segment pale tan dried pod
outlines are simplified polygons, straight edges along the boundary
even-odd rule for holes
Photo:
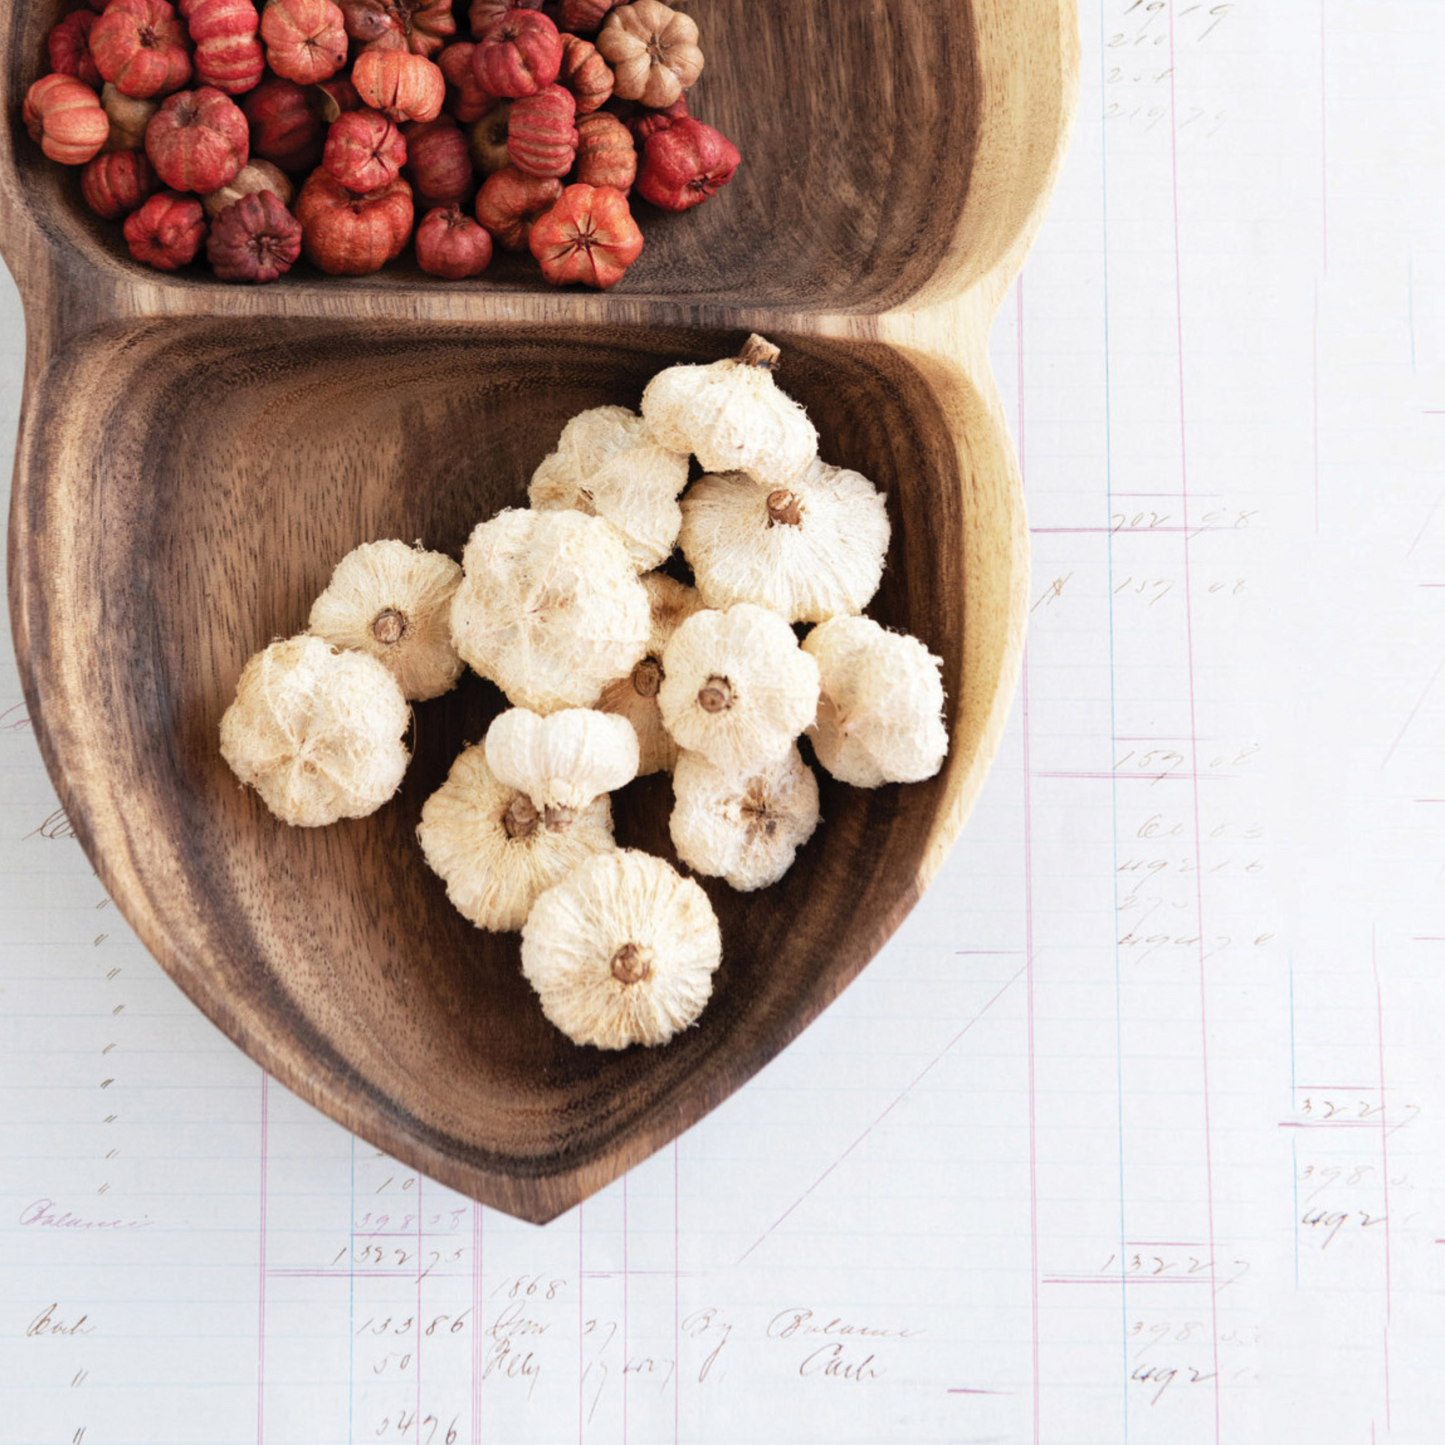
[[[227,185],[203,197],[202,204],[209,219],[215,220],[221,212],[247,195],[268,190],[287,208],[291,206],[294,195],[294,186],[284,172],[271,162],[252,157]]]
[[[691,452],[707,472],[743,471],[771,479],[780,487],[805,471],[817,454],[818,434],[801,406],[777,387],[771,375],[780,350],[760,336],[750,336],[737,357],[703,365],[680,364],[663,370],[646,386],[641,403],[642,414],[661,444],[677,452]]]
[[[488,765],[499,781],[526,794],[533,805],[542,810],[548,822],[564,821],[599,797],[623,787],[637,775],[639,753],[636,733],[626,719],[589,709],[565,709],[545,716],[517,707],[500,714],[492,723],[484,740]]]
[[[662,655],[677,626],[703,606],[697,591],[661,573],[652,573],[642,578],[650,599],[652,628],[644,656],[627,676],[613,681],[604,688],[597,709],[627,718],[636,732],[639,745],[638,777],[674,769],[679,747],[667,731],[656,699],[663,679]]]
[[[891,532],[883,495],[860,473],[815,461],[803,475],[784,487],[738,472],[700,477],[682,501],[681,548],[694,572],[698,589],[708,607],[721,608],[744,601],[770,607],[791,621],[816,622],[860,612],[878,591]]]
[[[394,539],[363,544],[343,558],[310,612],[309,631],[339,647],[364,651],[377,658],[397,679],[407,699],[418,701],[436,697],[453,688],[464,666],[450,639],[450,606],[462,578],[462,568],[451,558]]]
[[[660,1045],[697,1020],[711,995],[713,974],[721,961],[721,936],[717,918],[705,893],[695,881],[683,878],[663,860],[635,850],[619,850],[590,858],[537,899],[522,935],[522,971],[538,993],[545,1016],[576,1043],[619,1050],[635,1043]]]
[[[664,676],[657,697],[666,728],[681,748],[700,753],[722,768],[740,769],[780,758],[815,717],[818,698],[818,674],[815,660],[800,649],[791,628],[776,612],[749,604],[738,604],[724,611],[701,610],[679,625],[663,654]]]
[[[820,819],[817,779],[793,745],[780,761],[736,771],[720,768],[694,752],[681,752],[674,774],[675,805],[670,820],[671,837],[680,860],[699,874],[721,877],[737,891],[753,891],[777,883],[792,865],[798,849],[810,839]]]
[[[640,416],[623,407],[610,406],[591,409],[572,418],[565,426],[556,449],[537,467],[528,490],[531,506],[537,510],[572,509],[603,518],[618,529],[638,572],[659,566],[674,549],[682,517],[677,498],[688,481],[689,457],[662,447]]]
[[[254,787],[268,808],[285,823],[312,828],[371,814],[397,792],[410,756],[402,741],[411,713],[397,681],[386,668],[365,653],[338,650],[321,639],[305,634],[272,644],[249,660],[238,679],[236,698],[220,720],[220,750],[241,783]]]
[[[606,521],[569,510],[543,512],[509,508],[475,528],[463,554],[464,579],[453,600],[450,625],[454,644],[465,661],[498,684],[513,704],[544,714],[566,707],[593,707],[606,683],[628,672],[643,656],[650,625],[648,597],[617,532]]]
[[[448,897],[458,911],[480,928],[500,932],[520,930],[538,896],[591,856],[614,848],[609,801],[604,794],[563,821],[554,818],[550,824],[523,793],[498,781],[489,768],[482,744],[467,748],[454,763],[442,787],[425,802],[417,834],[427,863],[446,883]]]
[[[889,631],[867,617],[836,618],[813,629],[802,643],[804,651],[818,659],[821,693],[816,723],[807,730],[820,765],[840,781],[868,789],[892,782],[916,782],[937,774],[947,753],[949,738],[942,714],[945,698],[940,674],[942,662],[918,638]]]

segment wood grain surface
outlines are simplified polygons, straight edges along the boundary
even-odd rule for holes
[[[1069,125],[1077,65],[1071,1],[706,0],[707,68],[697,110],[735,137],[746,159],[735,184],[697,213],[642,218],[648,248],[616,294],[551,293],[519,266],[457,286],[401,267],[355,282],[298,272],[263,290],[143,271],[25,136],[17,112],[59,5],[18,4],[1,24],[7,141],[0,159],[0,241],[27,303],[29,366],[10,517],[11,620],[31,712],[50,773],[95,868],[145,944],[214,1022],[283,1083],[379,1147],[466,1194],[530,1220],[553,1218],[682,1132],[773,1057],[852,980],[904,918],[958,833],[992,759],[1018,674],[1027,591],[1027,543],[1017,471],[986,360],[987,328],[1040,219]],[[725,356],[754,328],[784,348],[779,382],[809,408],[827,460],[862,470],[885,489],[895,536],[873,616],[922,637],[944,660],[952,745],[945,771],[930,783],[860,792],[821,776],[823,825],[780,885],[748,896],[703,879],[722,921],[725,958],[702,1023],[663,1048],[611,1054],[574,1046],[547,1024],[518,967],[518,938],[476,931],[451,908],[414,841],[421,804],[504,702],[496,688],[471,675],[449,697],[416,707],[413,762],[400,795],[373,817],[318,830],[287,829],[236,783],[217,752],[218,723],[246,658],[273,638],[298,632],[337,559],[362,540],[395,536],[456,554],[477,520],[525,499],[526,481],[572,413],[604,402],[636,406],[646,379],[667,363]],[[666,778],[638,781],[613,798],[619,840],[671,858]]]

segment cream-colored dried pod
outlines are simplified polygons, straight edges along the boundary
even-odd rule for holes
[[[701,610],[679,625],[663,654],[664,676],[657,696],[665,726],[681,748],[700,753],[722,768],[739,769],[780,758],[815,717],[818,698],[818,671],[814,659],[800,649],[790,626],[775,612],[749,604],[738,604],[724,611]]]
[[[663,860],[635,850],[619,850],[589,859],[537,899],[522,935],[522,969],[538,994],[546,1017],[576,1043],[617,1050],[635,1043],[659,1045],[696,1021],[711,995],[712,977],[721,960],[721,935],[717,918],[705,893],[695,881],[683,878]]]
[[[671,837],[680,860],[699,874],[721,877],[737,891],[752,891],[775,884],[791,867],[797,851],[813,835],[820,818],[817,779],[793,745],[780,761],[736,771],[720,768],[694,752],[681,752],[674,774],[675,805],[670,820]]]
[[[838,780],[866,789],[888,782],[917,782],[938,773],[948,749],[948,734],[942,715],[944,700],[940,659],[915,637],[889,631],[867,617],[836,618],[813,629],[803,642],[804,651],[818,659],[822,692],[815,724],[807,730],[820,764]]]
[[[697,591],[662,573],[653,573],[642,578],[650,599],[652,628],[644,656],[627,676],[613,681],[604,688],[597,709],[627,718],[636,732],[639,745],[638,777],[674,769],[679,748],[665,728],[657,699],[663,676],[662,655],[677,626],[703,606]]]
[[[537,467],[529,488],[529,500],[534,510],[572,509],[603,518],[617,528],[638,572],[659,566],[674,550],[682,516],[676,499],[688,482],[688,456],[662,447],[640,416],[622,407],[602,407],[583,412],[566,423],[556,450]]]
[[[500,932],[520,930],[538,896],[591,856],[614,848],[609,801],[605,795],[577,810],[569,820],[548,822],[524,794],[498,780],[488,766],[482,744],[467,748],[455,761],[443,785],[424,804],[417,835],[428,865],[445,881],[450,902],[468,919],[482,929]]]
[[[464,579],[453,599],[450,624],[454,644],[465,661],[498,684],[513,704],[544,714],[566,707],[593,707],[607,683],[631,669],[643,656],[650,625],[648,596],[617,533],[606,521],[571,510],[544,512],[508,508],[475,528],[463,554]]]
[[[337,646],[367,652],[383,663],[398,681],[407,699],[416,701],[434,698],[453,688],[464,666],[451,641],[449,607],[462,578],[462,568],[451,558],[394,539],[363,544],[346,555],[337,566],[326,589],[312,606],[308,631]]]
[[[272,644],[249,660],[238,679],[236,697],[220,721],[220,753],[242,783],[255,787],[266,806],[283,822],[311,828],[371,814],[397,792],[410,756],[402,741],[411,713],[397,681],[386,668],[365,653],[337,650],[324,640],[305,634]]]
[[[738,472],[700,477],[683,500],[680,542],[706,606],[720,608],[744,601],[770,607],[791,621],[817,622],[860,612],[878,591],[891,532],[883,495],[860,473],[814,461],[805,474],[785,487]]]
[[[780,350],[760,336],[751,335],[737,357],[703,365],[676,364],[655,376],[644,391],[641,404],[642,415],[662,445],[678,452],[691,452],[707,472],[747,471],[784,485],[806,469],[817,454],[818,434],[801,406],[777,387],[771,375]]]
[[[626,719],[589,709],[565,709],[545,716],[517,707],[500,714],[492,723],[484,740],[487,763],[499,781],[524,793],[550,823],[565,820],[600,796],[614,792],[636,777],[639,757],[637,735]]]

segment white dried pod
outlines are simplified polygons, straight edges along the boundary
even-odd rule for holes
[[[305,634],[272,644],[249,660],[238,679],[236,697],[220,721],[220,751],[241,782],[254,787],[268,808],[285,823],[312,828],[371,814],[397,792],[410,756],[402,741],[411,713],[397,681],[386,668],[365,653],[337,650],[324,640]]]
[[[488,766],[483,745],[473,745],[457,757],[442,787],[426,801],[416,833],[429,866],[445,881],[449,900],[467,919],[482,929],[500,932],[521,930],[537,897],[591,856],[614,848],[609,801],[605,795],[577,811],[565,822],[555,819],[550,824],[522,792],[499,781]]]
[[[544,811],[547,822],[564,821],[599,797],[617,790],[636,777],[639,757],[636,733],[626,719],[587,709],[566,709],[544,716],[519,707],[500,714],[490,726],[484,743],[488,766],[499,781],[526,794],[533,806]]]
[[[627,676],[613,681],[604,688],[597,709],[627,718],[636,732],[639,745],[638,777],[674,769],[679,749],[664,725],[657,698],[663,677],[662,655],[677,626],[703,606],[697,591],[662,573],[653,573],[642,578],[650,599],[652,628],[644,656]]]
[[[592,707],[607,683],[630,670],[643,655],[650,626],[648,597],[617,532],[605,521],[570,510],[545,512],[508,508],[475,528],[463,554],[464,579],[453,599],[450,623],[454,645],[467,663],[500,686],[512,703],[543,714],[565,707]]]
[[[818,669],[813,658],[801,650],[790,626],[775,612],[749,604],[738,604],[724,611],[701,610],[679,625],[663,654],[664,677],[657,697],[666,728],[681,748],[698,752],[720,767],[737,770],[782,757],[815,716],[818,698]]]
[[[870,789],[891,782],[917,782],[938,773],[948,749],[948,733],[942,716],[944,701],[940,659],[915,637],[889,631],[867,617],[836,618],[813,629],[803,642],[803,649],[818,660],[822,692],[815,724],[807,730],[820,764],[839,781]]]
[[[804,474],[784,487],[737,472],[701,477],[684,498],[680,542],[705,603],[717,609],[746,601],[770,607],[791,621],[816,622],[860,612],[878,591],[891,532],[883,495],[860,473],[814,461]]]
[[[696,1021],[711,995],[712,977],[721,960],[721,935],[717,918],[705,893],[695,881],[683,878],[663,860],[635,850],[619,850],[589,859],[537,899],[522,935],[522,971],[538,993],[545,1016],[576,1043],[617,1050],[635,1043],[659,1045]]]
[[[462,579],[462,568],[451,558],[394,539],[363,544],[346,555],[334,570],[328,586],[312,605],[308,631],[336,646],[367,652],[381,661],[396,678],[408,700],[420,701],[436,697],[453,688],[464,666],[450,639],[450,610],[452,599]]]
[[[675,547],[682,516],[676,499],[688,482],[689,457],[660,445],[642,418],[624,407],[608,406],[588,410],[571,419],[564,428],[556,450],[540,463],[529,486],[529,501],[535,510],[573,509],[605,519],[619,530],[637,571],[647,571],[663,562]]]
[[[777,387],[771,375],[780,350],[760,336],[751,335],[737,357],[703,365],[680,364],[663,370],[646,386],[640,407],[644,418],[662,445],[680,452],[691,452],[707,472],[745,471],[786,483],[804,471],[817,454],[818,434],[801,406]]]
[[[797,851],[813,835],[820,818],[817,779],[793,745],[780,761],[736,771],[717,767],[695,752],[681,753],[674,774],[675,804],[670,821],[671,838],[681,861],[700,874],[721,877],[737,891],[752,891],[775,884],[791,867]]]

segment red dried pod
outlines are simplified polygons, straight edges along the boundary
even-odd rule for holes
[[[573,94],[578,115],[585,115],[597,111],[612,95],[614,82],[613,72],[605,59],[591,42],[570,33],[561,36],[563,47],[563,58],[557,81]]]
[[[167,98],[146,128],[146,152],[164,184],[176,190],[207,194],[229,183],[249,158],[249,128],[244,114],[231,98],[211,86],[197,90],[181,92]]]
[[[451,117],[443,116],[429,122],[412,123],[406,127],[407,173],[420,205],[434,207],[469,201],[475,190],[475,177],[466,137]]]
[[[241,105],[250,127],[250,148],[253,153],[289,172],[310,171],[320,162],[325,134],[325,126],[306,90],[294,81],[278,77],[269,77],[243,99]]]
[[[562,195],[563,187],[558,179],[531,176],[510,165],[488,177],[479,191],[475,207],[476,218],[503,248],[512,251],[527,251],[532,226],[539,217],[550,209]]]
[[[480,119],[494,103],[494,99],[480,85],[475,76],[472,57],[476,47],[472,42],[458,42],[445,48],[436,59],[448,84],[447,111],[461,123],[468,124]]]
[[[438,66],[424,57],[400,50],[367,50],[357,59],[352,69],[352,80],[364,104],[389,116],[396,123],[411,120],[432,120],[439,115],[445,95],[445,80]]]
[[[553,83],[537,94],[514,101],[509,119],[508,147],[511,163],[528,174],[561,178],[570,171],[575,161],[577,134],[574,124],[575,104],[571,93]]]
[[[302,226],[273,192],[265,190],[246,195],[220,212],[214,221],[207,243],[207,255],[218,278],[225,281],[267,284],[288,272],[300,254],[302,243]]]
[[[38,142],[47,157],[62,164],[83,165],[100,152],[110,134],[110,122],[95,91],[74,76],[54,72],[29,86],[22,110],[22,117],[32,138]]]
[[[136,210],[158,189],[159,180],[143,151],[121,150],[98,155],[85,166],[81,179],[83,197],[91,210],[104,219],[112,221],[118,220]]]
[[[418,264],[424,272],[450,280],[461,280],[479,275],[487,268],[492,256],[492,237],[480,224],[465,214],[458,203],[430,210],[417,228],[415,246]]]
[[[47,42],[51,72],[73,76],[99,91],[103,81],[89,46],[89,33],[98,19],[92,11],[74,11],[51,30]]]
[[[89,40],[91,52],[101,76],[128,96],[144,98],[170,93],[185,85],[193,72],[185,32],[171,5],[162,0],[111,0],[91,30]]]
[[[200,200],[170,192],[162,192],[152,196],[125,221],[124,232],[132,257],[159,270],[173,271],[194,260],[207,229]]]
[[[361,195],[354,194],[323,170],[316,170],[307,181],[296,202],[296,216],[302,225],[305,256],[323,272],[335,275],[366,275],[378,270],[402,251],[412,231],[413,207],[410,185],[400,177],[378,190]]]
[[[479,39],[492,24],[514,10],[536,10],[541,8],[544,0],[472,0],[469,9],[469,23],[473,37]]]
[[[277,75],[304,85],[325,81],[341,69],[347,60],[348,44],[343,13],[331,0],[269,0],[261,17],[260,34],[265,44],[267,63]]]
[[[331,126],[325,144],[322,165],[326,172],[352,191],[369,192],[388,184],[396,178],[407,159],[407,145],[396,125],[386,117],[368,108],[342,114]]]
[[[634,140],[639,147],[643,147],[650,136],[671,127],[676,121],[689,115],[687,96],[685,92],[670,106],[662,110],[652,110],[640,109],[626,120]]]
[[[721,132],[689,116],[675,122],[667,129],[653,134],[646,143],[636,188],[644,198],[666,210],[682,211],[702,203],[731,179],[740,161],[739,151]]]
[[[562,0],[561,15],[563,28],[569,31],[586,33],[598,30],[609,12],[624,0]]]
[[[584,117],[578,124],[578,147],[575,180],[596,187],[604,185],[628,195],[636,178],[638,161],[636,149],[627,127],[614,116],[603,113]]]
[[[456,31],[450,0],[339,0],[346,17],[347,32],[354,39],[369,47],[409,50],[413,53],[434,58]]]
[[[515,99],[536,94],[556,79],[562,62],[563,45],[555,24],[543,13],[533,10],[512,10],[495,22],[484,32],[473,54],[474,73],[480,86],[491,95]]]
[[[606,290],[618,283],[643,249],[643,237],[621,192],[612,188],[575,184],[566,187],[556,205],[537,220],[530,233],[529,247],[541,265],[545,280],[554,285],[578,283]]]
[[[508,138],[512,101],[495,101],[485,114],[472,125],[468,133],[469,150],[475,167],[484,176],[489,176],[509,165]]]
[[[264,68],[264,55],[258,35],[259,17],[252,0],[179,0],[181,13],[186,19],[191,38],[196,44],[194,59],[195,75],[200,84],[212,86],[234,96],[251,90],[260,82]]]

